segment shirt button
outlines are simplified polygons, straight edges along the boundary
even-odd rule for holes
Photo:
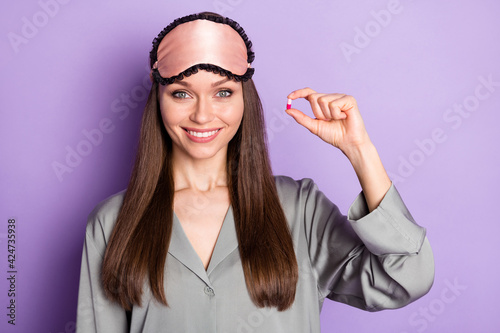
[[[207,286],[204,289],[205,294],[209,296],[213,296],[215,295],[214,291],[211,287]]]

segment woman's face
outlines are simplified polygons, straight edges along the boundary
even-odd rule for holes
[[[203,70],[199,70],[199,72],[169,85],[159,85],[158,96],[163,122],[167,132],[172,140],[174,153],[183,154],[192,159],[206,159],[217,156],[225,159],[228,144],[238,130],[242,119],[244,107],[242,86],[241,82],[236,82],[220,75]]]

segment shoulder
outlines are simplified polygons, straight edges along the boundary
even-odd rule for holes
[[[338,212],[338,208],[319,188],[313,179],[309,178],[305,178],[297,180],[287,176],[278,175],[274,176],[277,190],[282,206],[286,214],[297,214],[301,216],[303,215],[308,218],[315,215],[330,214],[333,212]]]
[[[288,176],[282,175],[275,175],[274,177],[277,190],[280,197],[287,197],[291,195],[301,195],[308,194],[312,188],[317,187],[313,180],[309,178],[305,178],[296,180]]]
[[[87,236],[93,239],[97,242],[104,242],[106,244],[112,231],[121,208],[126,190],[123,190],[108,197],[97,204],[88,216],[86,230]]]
[[[299,189],[302,188],[311,186],[315,183],[314,182],[313,180],[309,178],[305,178],[297,180],[285,175],[274,175],[275,182],[278,189],[285,190]]]
[[[288,176],[280,175],[275,175],[274,177],[278,195],[282,204],[285,209],[290,206],[298,208],[299,206],[303,206],[309,198],[314,197],[315,192],[318,192],[318,187],[313,180],[314,179],[306,178],[296,180]]]

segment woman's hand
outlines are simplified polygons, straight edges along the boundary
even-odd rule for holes
[[[298,110],[293,108],[286,110],[297,122],[326,142],[340,149],[349,159],[357,175],[370,212],[376,209],[391,186],[391,182],[376,150],[367,133],[355,99],[351,96],[343,94],[326,94],[318,93],[308,87],[294,91],[287,97],[291,99],[304,98],[308,100],[316,119],[311,118]]]
[[[316,119],[311,118],[299,110],[292,108],[285,111],[291,116],[300,124],[319,137],[326,142],[338,148],[348,157],[350,156],[352,151],[359,149],[363,146],[369,144],[370,140],[366,130],[355,99],[351,96],[337,93],[329,94],[318,93],[310,88],[303,88],[290,93],[287,97],[293,100],[299,98],[304,98],[309,101],[314,115]]]

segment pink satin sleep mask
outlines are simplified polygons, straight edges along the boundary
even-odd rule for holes
[[[200,69],[216,73],[238,81],[246,81],[252,77],[254,70],[251,65],[254,59],[254,53],[251,49],[252,44],[239,24],[228,18],[223,18],[207,14],[192,14],[175,20],[164,29],[153,41],[153,48],[150,54],[151,76],[155,81],[162,85],[171,84],[176,80],[180,80],[195,73]]]

